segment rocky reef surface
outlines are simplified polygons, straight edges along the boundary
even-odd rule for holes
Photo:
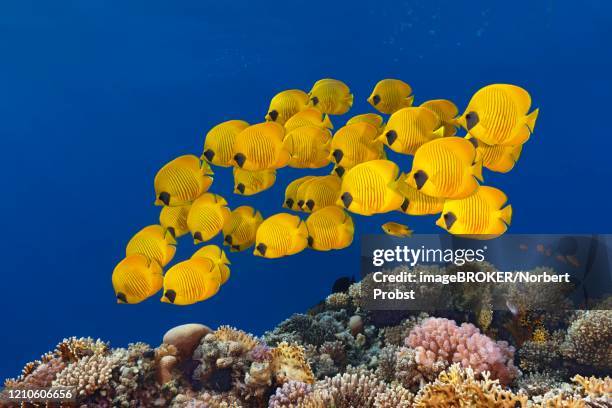
[[[612,366],[612,312],[607,310],[511,313],[481,309],[474,313],[371,312],[361,309],[361,283],[354,283],[346,292],[334,293],[306,313],[293,315],[260,338],[227,325],[213,330],[201,324],[184,325],[170,329],[156,347],[139,342],[126,348],[112,348],[105,342],[88,338],[68,338],[39,359],[26,365],[18,378],[5,380],[5,389],[24,389],[36,387],[69,386],[77,389],[77,401],[63,406],[92,407],[167,407],[324,408],[483,407],[612,407],[612,379],[608,376]],[[46,406],[28,402],[25,406]]]

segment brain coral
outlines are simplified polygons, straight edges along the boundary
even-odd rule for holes
[[[509,384],[519,373],[513,362],[515,348],[502,341],[496,342],[480,332],[478,328],[468,322],[458,326],[454,321],[442,318],[427,318],[421,324],[414,327],[405,341],[406,345],[415,349],[416,353],[416,362],[420,365],[427,367],[432,366],[439,361],[445,361],[449,363],[459,363],[465,368],[470,367],[478,374],[489,371],[492,379],[497,379],[503,384]]]

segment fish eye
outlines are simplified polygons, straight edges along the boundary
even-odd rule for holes
[[[176,292],[173,290],[167,290],[164,294],[164,296],[171,302],[169,303],[174,303],[176,298]]]
[[[314,240],[312,236],[308,236],[307,241],[309,247],[312,247],[314,243]]]
[[[227,244],[232,245],[232,243],[233,239],[231,235],[226,235],[224,239],[224,240]]]
[[[245,190],[245,185],[243,183],[239,183],[236,187],[237,191],[238,191],[242,194],[244,194]]]
[[[168,227],[167,230],[173,238],[176,238],[176,232],[174,227]]]
[[[161,192],[158,197],[159,199],[164,205],[169,206],[170,200],[170,194],[166,192]]]
[[[311,199],[309,199],[305,204],[310,211],[314,208],[315,204],[313,200]]]
[[[203,240],[202,233],[198,231],[193,234],[193,236],[194,240],[201,241]]]
[[[333,159],[334,158],[336,162],[337,163],[338,163],[342,160],[343,156],[343,154],[342,150],[337,149],[332,152]]]
[[[345,207],[345,208],[349,208],[349,207],[353,200],[352,195],[348,192],[346,192],[342,194],[341,199]]]
[[[212,149],[207,149],[203,154],[207,161],[208,160],[210,163],[215,155],[214,151],[210,150]]]
[[[128,303],[127,300],[127,298],[125,294],[121,292],[118,292],[116,295],[117,300],[124,303]]]
[[[290,209],[293,207],[294,201],[294,200],[290,198],[285,201],[286,206]]]
[[[319,98],[315,96],[316,97],[312,97],[311,100],[313,104],[313,106],[316,106],[319,102]]]
[[[238,166],[242,168],[246,160],[246,156],[245,155],[241,153],[237,153],[234,157],[234,159],[238,165]]]
[[[391,130],[386,133],[386,135],[387,141],[389,145],[391,145],[395,142],[398,137],[397,133],[395,130]]]
[[[300,208],[302,208],[303,204],[304,206],[304,202],[305,201],[301,200],[297,202],[297,206]]]
[[[272,121],[276,121],[278,117],[278,112],[279,111],[273,110],[268,113]]]
[[[342,167],[340,166],[336,168],[335,167],[335,171],[338,176],[341,177],[344,175],[345,171],[346,170]]]
[[[376,105],[381,102],[381,97],[378,95],[374,95],[373,98],[373,104]]]
[[[260,254],[265,255],[266,249],[267,251],[267,246],[265,244],[261,243],[256,246],[256,249]]]

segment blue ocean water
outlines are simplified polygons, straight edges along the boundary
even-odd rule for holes
[[[514,208],[513,233],[611,232],[610,179],[609,97],[612,93],[611,4],[603,1],[448,2],[441,0],[357,2],[302,1],[232,2],[182,1],[19,1],[0,2],[0,99],[2,262],[0,309],[3,315],[0,378],[18,374],[22,366],[69,335],[100,337],[119,347],[139,340],[158,345],[165,330],[180,323],[199,322],[215,327],[225,323],[260,334],[294,312],[302,311],[322,299],[339,276],[359,274],[359,237],[347,251],[324,253],[309,251],[282,260],[266,260],[243,253],[232,255],[232,277],[219,294],[207,302],[185,308],[160,303],[156,297],[136,306],[116,305],[110,279],[114,265],[121,259],[127,239],[143,226],[156,222],[159,208],[153,206],[153,176],[163,164],[182,153],[200,154],[205,132],[216,123],[230,119],[262,121],[270,97],[286,88],[308,89],[315,80],[328,76],[346,81],[355,95],[354,113],[372,111],[365,100],[378,79],[398,77],[412,84],[418,103],[434,98],[450,98],[462,109],[473,92],[488,83],[507,82],[527,87],[540,111],[536,131],[524,149],[518,165],[509,175],[485,173],[485,181],[506,191]],[[268,216],[279,211],[285,184],[305,171],[283,169],[274,188],[250,199],[232,195],[231,169],[217,169],[213,191],[227,197],[230,205],[251,204]],[[355,218],[358,234],[379,232],[381,220],[407,221],[402,214]],[[439,232],[432,217],[408,219],[408,224],[419,233]],[[182,240],[175,260],[186,259],[194,249],[188,239]],[[341,126],[347,117],[337,117],[333,123]],[[408,160],[395,156],[407,171]]]

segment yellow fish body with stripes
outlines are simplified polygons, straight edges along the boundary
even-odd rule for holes
[[[369,123],[363,122],[357,122],[340,128],[335,134],[331,142],[331,156],[336,165],[341,166],[345,169],[349,169],[360,163],[385,157],[384,148],[383,144],[377,140],[378,134],[377,128]]]
[[[353,97],[348,86],[344,82],[333,79],[321,79],[315,83],[309,93],[309,105],[316,108],[325,114],[341,115],[347,112],[351,107],[353,103]]]
[[[270,121],[278,123],[282,125],[291,117],[307,106],[309,99],[307,93],[297,89],[293,89],[280,92],[273,97],[268,108],[268,112],[265,117],[265,121]]]
[[[193,203],[187,217],[187,224],[194,240],[194,244],[198,244],[210,240],[220,232],[230,216],[230,210],[227,206],[227,201],[221,196],[211,193],[205,193],[195,201]]]
[[[374,160],[359,164],[346,172],[342,180],[340,197],[337,203],[352,212],[363,215],[372,215],[378,213],[383,213],[399,209],[404,201],[403,197],[397,190],[399,170],[398,166],[394,162],[387,160]]]
[[[357,123],[364,122],[368,123],[372,125],[377,129],[379,134],[383,131],[384,127],[383,120],[382,116],[374,113],[368,113],[356,115],[350,118],[346,123],[346,125],[351,125]]]
[[[126,247],[126,257],[135,254],[139,254],[144,256],[151,261],[158,263],[162,268],[172,260],[177,249],[174,245],[176,242],[169,232],[165,231],[163,227],[159,225],[151,225],[142,229],[131,238]]]
[[[393,222],[387,222],[381,226],[382,230],[387,234],[392,236],[399,237],[403,238],[412,236],[413,231],[407,226],[399,223]]]
[[[316,176],[303,176],[289,183],[285,190],[285,195],[282,207],[294,210],[299,212],[299,208],[297,205],[298,200],[297,195],[298,191],[302,184],[314,178]]]
[[[206,245],[201,248],[194,253],[191,258],[206,258],[213,262],[213,263],[219,270],[221,278],[221,285],[225,284],[230,276],[230,267],[229,269],[230,262],[225,253],[219,246],[215,245]]]
[[[433,140],[423,145],[416,151],[413,161],[412,169],[406,180],[408,184],[429,196],[441,198],[464,198],[473,193],[479,186],[478,180],[483,181],[482,174],[482,162],[472,143],[461,137],[449,137]]]
[[[374,108],[383,113],[388,114],[392,114],[398,110],[407,107],[411,107],[413,102],[412,89],[407,83],[397,79],[385,79],[378,82],[375,86],[370,96],[367,100]]]
[[[319,251],[339,250],[350,246],[353,240],[354,234],[354,224],[352,218],[340,207],[334,205],[325,207],[310,214],[306,221],[306,225],[309,233],[308,242],[309,247]]]
[[[218,292],[221,285],[222,278],[219,269],[212,260],[204,257],[195,257],[184,261],[180,262],[170,268],[166,273],[163,279],[163,295],[161,301],[164,303],[169,303],[177,305],[188,305],[203,301],[213,296]]]
[[[408,215],[412,215],[416,216],[437,214],[441,212],[444,204],[445,199],[443,198],[432,197],[422,193],[414,187],[405,182],[407,175],[401,175],[397,184],[397,190],[405,199],[404,201],[398,210]]]
[[[534,129],[539,110],[537,109],[528,114],[531,104],[531,98],[528,92],[522,88],[514,85],[504,84],[492,84],[484,87],[475,93],[471,99],[463,115],[458,119],[458,123],[472,136],[489,145],[519,145],[525,143],[529,138]]]
[[[162,207],[159,217],[159,222],[165,232],[167,232],[175,239],[185,235],[189,232],[187,224],[187,216],[191,207],[191,203],[186,205],[173,207],[166,206]]]
[[[483,167],[495,172],[506,173],[512,169],[520,157],[522,150],[522,145],[511,146],[499,145],[491,146],[479,141],[468,134],[466,138],[475,145],[477,151],[482,158]]]
[[[283,148],[283,141],[285,134],[284,127],[274,122],[265,122],[249,126],[238,134],[235,141],[234,148],[235,155],[233,161],[237,166],[245,170],[252,171],[256,171],[268,169],[276,169],[284,167],[289,163],[289,153]]]
[[[314,126],[325,129],[333,129],[333,125],[328,115],[315,108],[309,107],[297,113],[286,121],[285,126],[284,124],[286,134],[298,128],[306,126]]]
[[[234,193],[241,195],[248,196],[253,195],[266,190],[272,187],[276,180],[276,169],[267,169],[256,171],[250,171],[237,167],[233,167],[234,185]]]
[[[162,288],[163,279],[161,266],[156,262],[152,262],[145,256],[138,254],[133,254],[128,256],[118,263],[113,272],[112,277],[112,282],[116,297],[117,303],[132,304],[139,303],[152,296]]]
[[[155,205],[178,206],[189,204],[203,193],[207,191],[213,181],[212,175],[213,173],[208,163],[202,161],[195,156],[191,155],[184,155],[173,160],[162,167],[155,176],[154,183],[156,198]]]
[[[243,251],[252,246],[255,242],[256,231],[263,220],[261,213],[252,207],[248,206],[240,206],[233,210],[228,221],[223,228],[224,244],[230,247],[231,252]]]
[[[335,205],[339,196],[339,192],[341,187],[341,179],[335,175],[329,175],[327,176],[317,176],[305,182],[299,187],[296,195],[298,208],[305,212],[312,212],[331,205]]]
[[[391,115],[379,140],[396,152],[400,153],[413,155],[419,147],[433,139],[443,137],[445,129],[440,127],[440,120],[437,114],[427,108],[417,107],[409,107],[400,109]]]
[[[267,258],[277,258],[297,254],[306,248],[308,244],[308,231],[305,222],[297,216],[285,213],[278,213],[264,220],[257,229],[254,255]]]
[[[456,125],[456,118],[459,113],[457,106],[452,101],[444,99],[437,99],[424,102],[419,106],[432,110],[440,119],[439,127],[444,127],[444,137],[454,136],[457,130]]]
[[[460,199],[450,199],[445,202],[441,217],[437,220],[436,224],[454,235],[466,236],[470,236],[481,239],[491,239],[500,236],[506,231],[508,226],[511,222],[512,214],[512,209],[511,205],[504,206],[507,201],[507,196],[499,189],[487,186],[481,186],[475,193],[466,198]]]
[[[330,161],[329,157],[330,151],[331,135],[330,130],[310,125],[312,126],[304,126],[291,131],[286,135],[283,143],[286,150],[289,152],[290,158],[288,165],[294,168],[318,168],[326,166]]]
[[[248,127],[250,123],[240,120],[229,120],[213,127],[206,135],[202,157],[202,159],[214,165],[225,167],[231,167],[234,154],[234,145],[236,137],[240,132]]]

